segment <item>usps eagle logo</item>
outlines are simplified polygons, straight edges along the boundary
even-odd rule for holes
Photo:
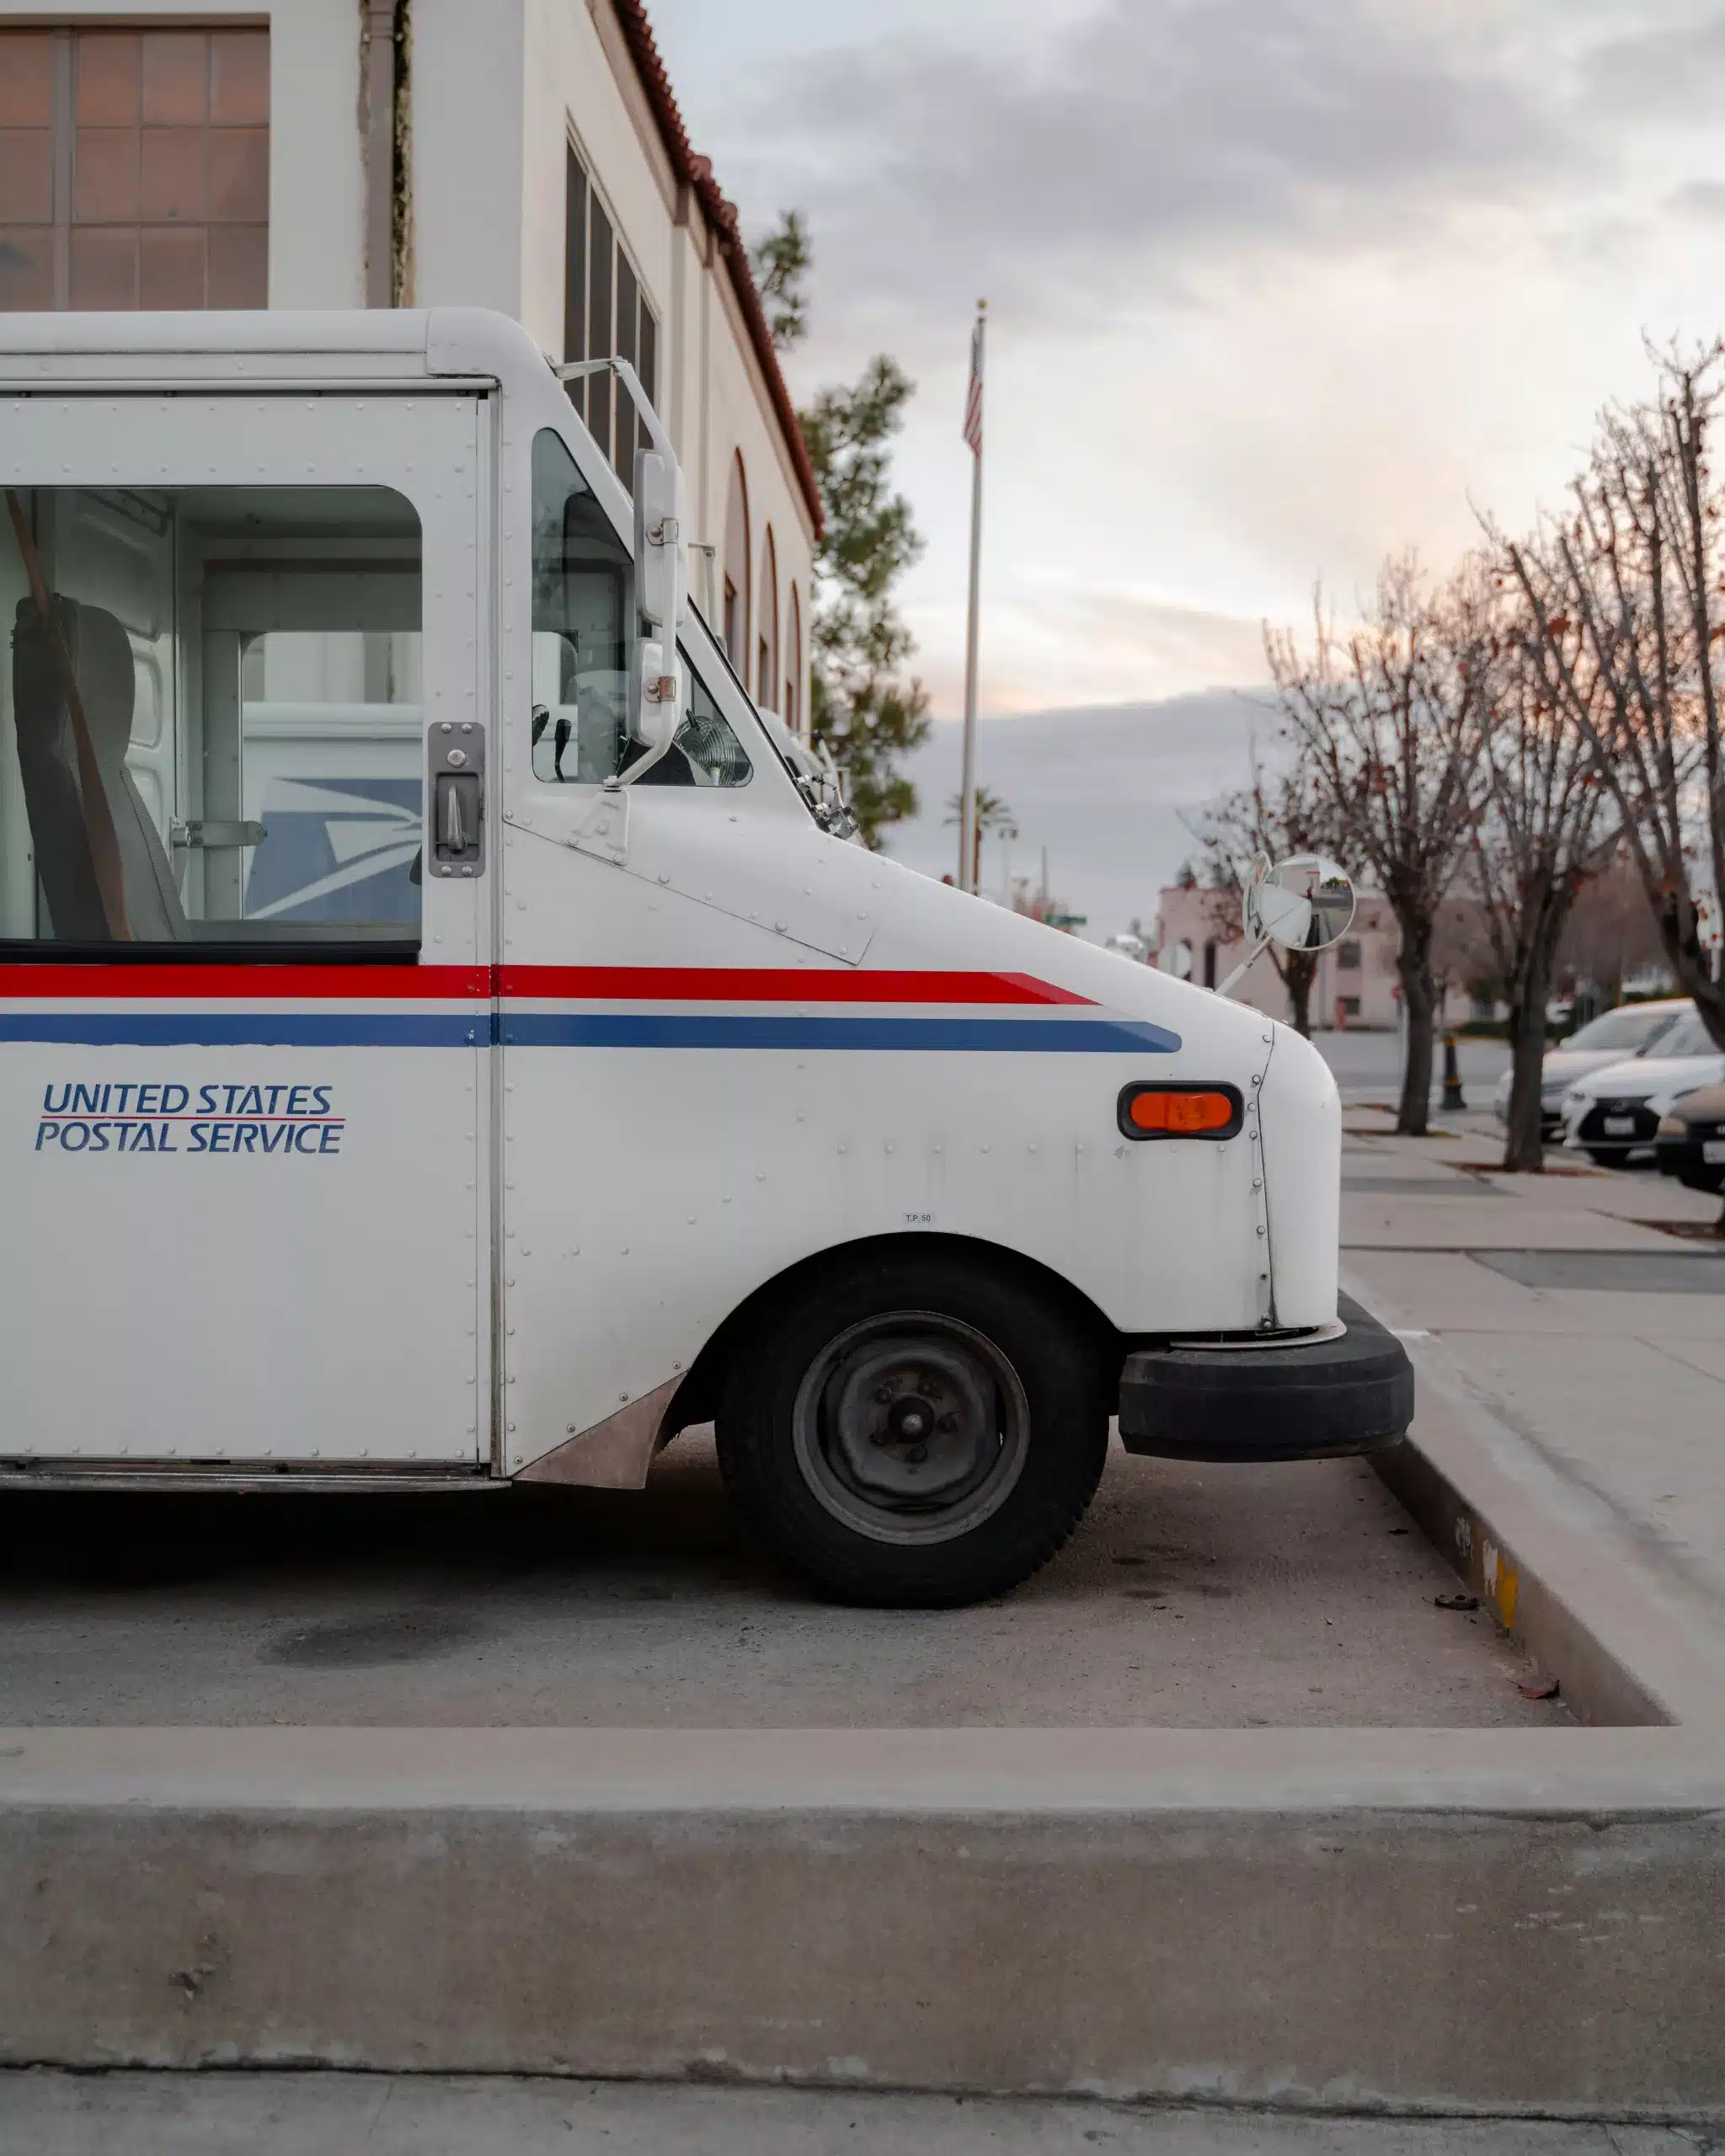
[[[248,919],[372,921],[412,920],[419,911],[415,874],[421,841],[422,786],[417,776],[393,778],[271,778],[264,788],[261,818],[268,836],[253,850],[245,893],[244,911]]]

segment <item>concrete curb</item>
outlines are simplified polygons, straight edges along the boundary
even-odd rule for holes
[[[286,2065],[711,2078],[1375,2109],[1699,2116],[1725,2098],[1725,1977],[1716,1923],[1725,1880],[1725,1743],[1696,1730],[1088,1732],[398,1731],[263,1729],[0,1732],[0,2063],[87,2066]]]

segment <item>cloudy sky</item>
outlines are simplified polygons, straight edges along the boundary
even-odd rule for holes
[[[797,392],[853,373],[876,349],[895,354],[920,384],[896,467],[929,543],[905,594],[937,716],[954,716],[961,696],[969,458],[959,435],[970,313],[979,295],[991,306],[983,704],[992,718],[1135,704],[1261,680],[1260,622],[1300,617],[1318,575],[1346,601],[1386,550],[1412,544],[1440,564],[1470,543],[1476,504],[1514,523],[1559,493],[1601,403],[1646,379],[1641,339],[1725,331],[1725,0],[653,0],[651,13],[692,132],[755,232],[791,205],[806,211],[817,252],[811,339],[789,366]],[[1119,739],[1105,717],[1049,739]]]

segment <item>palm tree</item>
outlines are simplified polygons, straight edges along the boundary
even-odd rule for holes
[[[975,792],[975,819],[973,844],[972,887],[980,890],[981,843],[985,832],[1007,841],[1016,840],[1020,835],[1012,813],[1006,802],[986,788],[979,786]],[[948,797],[947,806],[952,812],[943,819],[947,827],[962,821],[962,798],[959,793]]]

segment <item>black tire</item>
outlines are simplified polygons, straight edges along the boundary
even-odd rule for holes
[[[938,1251],[897,1248],[815,1269],[772,1303],[733,1354],[717,1426],[718,1460],[728,1491],[767,1545],[791,1566],[840,1599],[872,1606],[952,1608],[1006,1593],[1043,1566],[1066,1540],[1087,1507],[1105,1464],[1111,1404],[1107,1359],[1080,1313],[1009,1269]],[[915,1482],[923,1468],[946,1480],[932,1503]],[[925,1426],[947,1401],[937,1432]]]
[[[1588,1156],[1595,1166],[1604,1169],[1612,1169],[1626,1165],[1627,1156],[1626,1153],[1588,1148]]]

